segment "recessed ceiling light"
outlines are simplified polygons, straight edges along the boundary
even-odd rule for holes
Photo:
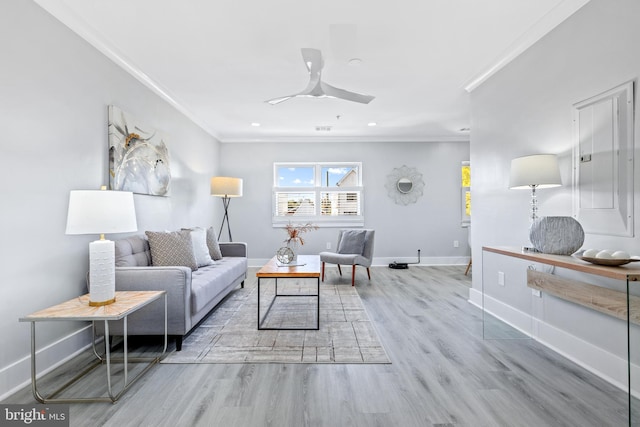
[[[377,126],[377,123],[375,122],[370,122],[369,121],[368,126],[371,127]]]
[[[360,66],[362,63],[362,59],[358,58],[351,58],[353,59],[349,59],[348,64],[351,66]]]
[[[261,125],[261,124],[256,122],[252,122],[251,125],[253,127],[260,127]]]

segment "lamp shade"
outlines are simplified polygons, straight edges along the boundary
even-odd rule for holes
[[[533,155],[516,158],[511,161],[510,178],[509,189],[530,189],[531,187],[542,188],[546,188],[557,187],[562,185],[558,163],[556,155],[551,154],[541,154],[537,155]]]
[[[242,197],[243,193],[243,181],[241,178],[227,177],[212,177],[211,180],[211,195],[221,197]]]
[[[66,230],[66,234],[103,234],[129,232],[137,231],[137,224],[133,196],[133,192],[98,190],[77,190],[70,193]]]

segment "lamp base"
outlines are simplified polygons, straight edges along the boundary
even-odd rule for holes
[[[104,306],[109,305],[116,302],[116,298],[115,297],[111,299],[106,301],[100,301],[96,302],[92,301],[89,301],[89,306],[95,306],[93,307]]]
[[[90,251],[90,262],[89,285],[90,300],[93,305],[107,305],[115,301],[115,255],[114,242],[109,240],[97,240],[89,244]]]

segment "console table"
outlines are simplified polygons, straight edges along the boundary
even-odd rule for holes
[[[640,281],[640,265],[632,263],[617,267],[612,267],[592,264],[571,256],[546,254],[530,251],[521,250],[520,248],[501,246],[492,247],[484,246],[483,251],[491,252],[522,259],[581,272],[619,280]]]
[[[572,256],[545,254],[512,247],[490,247],[484,246],[482,252],[489,252],[562,268],[601,277],[623,281],[626,283],[626,292],[623,292],[558,277],[554,275],[531,270],[527,270],[527,286],[555,296],[618,318],[627,322],[627,361],[629,361],[631,353],[630,330],[630,324],[640,324],[640,298],[629,293],[630,283],[640,281],[640,263],[632,263],[615,267],[596,265]],[[632,400],[631,367],[628,363],[627,373],[628,391],[629,425],[632,425]]]
[[[112,304],[101,306],[89,306],[89,294],[84,295],[34,313],[19,319],[22,322],[31,322],[31,369],[32,391],[36,400],[43,403],[111,402],[115,403],[124,392],[138,379],[163,357],[167,348],[167,302],[166,291],[121,291],[116,293],[116,301]],[[42,396],[37,387],[36,368],[36,323],[45,321],[104,321],[105,340],[105,354],[100,356],[95,345],[96,340],[94,327],[92,344],[94,353],[97,359],[93,364],[47,396]],[[157,300],[164,296],[164,347],[161,354],[156,357],[143,357],[129,358],[128,353],[127,320],[128,316],[143,307]],[[108,396],[56,398],[56,396],[103,363],[106,365],[106,376]],[[124,332],[124,345],[122,362],[124,363],[124,386],[118,393],[113,393],[111,381],[111,365],[113,361],[111,355],[109,339],[109,321],[123,320]],[[147,366],[129,382],[128,375],[128,362],[137,363],[147,362]]]

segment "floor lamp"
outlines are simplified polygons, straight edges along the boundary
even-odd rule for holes
[[[243,181],[241,178],[227,177],[213,177],[211,180],[211,195],[222,198],[224,209],[224,214],[220,229],[218,236],[219,241],[225,222],[227,223],[227,228],[230,242],[233,242],[232,238],[228,215],[228,210],[230,199],[234,197],[242,197],[243,189]]]

